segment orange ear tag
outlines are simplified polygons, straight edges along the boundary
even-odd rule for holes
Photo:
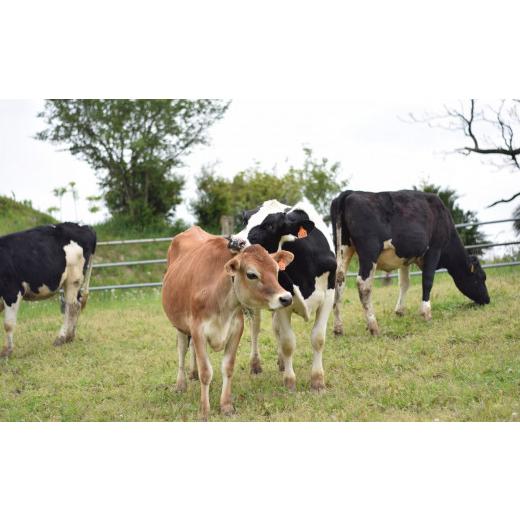
[[[286,269],[286,264],[284,260],[282,259],[281,258],[278,262],[279,269],[283,271]]]
[[[298,235],[297,233],[298,238],[304,238],[308,236],[308,234],[304,227],[302,226],[301,226],[298,231]]]

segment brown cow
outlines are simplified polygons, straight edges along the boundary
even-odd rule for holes
[[[162,297],[164,311],[177,330],[177,339],[179,366],[176,386],[178,391],[186,391],[184,360],[191,338],[201,385],[201,415],[206,421],[209,413],[209,387],[212,377],[212,369],[206,348],[207,343],[216,351],[224,350],[222,365],[223,384],[220,403],[222,413],[229,414],[233,412],[231,397],[231,382],[237,349],[243,330],[243,308],[252,309],[266,308],[273,310],[292,304],[292,296],[280,286],[277,279],[279,267],[283,268],[293,260],[294,254],[283,250],[270,255],[260,245],[253,245],[234,255],[227,239],[209,234],[195,226],[173,238],[168,251],[168,267],[164,279]]]

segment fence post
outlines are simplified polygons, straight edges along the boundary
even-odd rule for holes
[[[224,215],[222,215],[220,219],[221,235],[226,236],[232,235],[234,231],[234,220],[232,216]]]

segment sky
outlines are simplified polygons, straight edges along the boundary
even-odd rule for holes
[[[349,181],[348,188],[371,191],[394,190],[408,188],[424,179],[457,190],[462,208],[476,211],[481,220],[510,218],[515,202],[485,209],[490,203],[518,191],[520,177],[518,171],[499,170],[478,156],[463,156],[452,151],[466,142],[460,134],[422,125],[404,122],[408,114],[439,113],[445,101],[405,102],[380,99],[374,100],[321,99],[235,99],[222,120],[216,123],[209,131],[210,145],[197,147],[185,160],[186,165],[181,171],[187,179],[184,200],[189,201],[194,195],[194,178],[205,164],[215,164],[217,173],[229,177],[259,161],[262,167],[283,173],[289,165],[299,166],[303,161],[302,146],[311,146],[316,156],[341,162],[343,178]],[[43,105],[43,100],[0,100],[0,194],[14,196],[17,200],[30,199],[35,207],[42,210],[59,205],[52,193],[53,188],[75,181],[80,197],[76,214],[71,196],[64,197],[62,215],[58,212],[56,218],[94,223],[106,217],[106,213],[89,214],[85,197],[99,193],[95,174],[87,164],[49,143],[37,141],[32,137],[44,124],[35,116]],[[493,239],[504,241],[513,237],[510,224],[486,226],[485,231]],[[187,203],[177,209],[177,216],[193,222]]]

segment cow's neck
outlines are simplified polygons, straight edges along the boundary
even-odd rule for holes
[[[452,277],[456,277],[465,271],[467,264],[468,255],[458,234],[454,229],[447,246],[445,248],[442,253],[439,264],[439,268],[446,268]]]
[[[234,277],[224,274],[219,279],[215,289],[215,296],[220,308],[220,310],[227,314],[236,311],[241,305],[234,288]]]

